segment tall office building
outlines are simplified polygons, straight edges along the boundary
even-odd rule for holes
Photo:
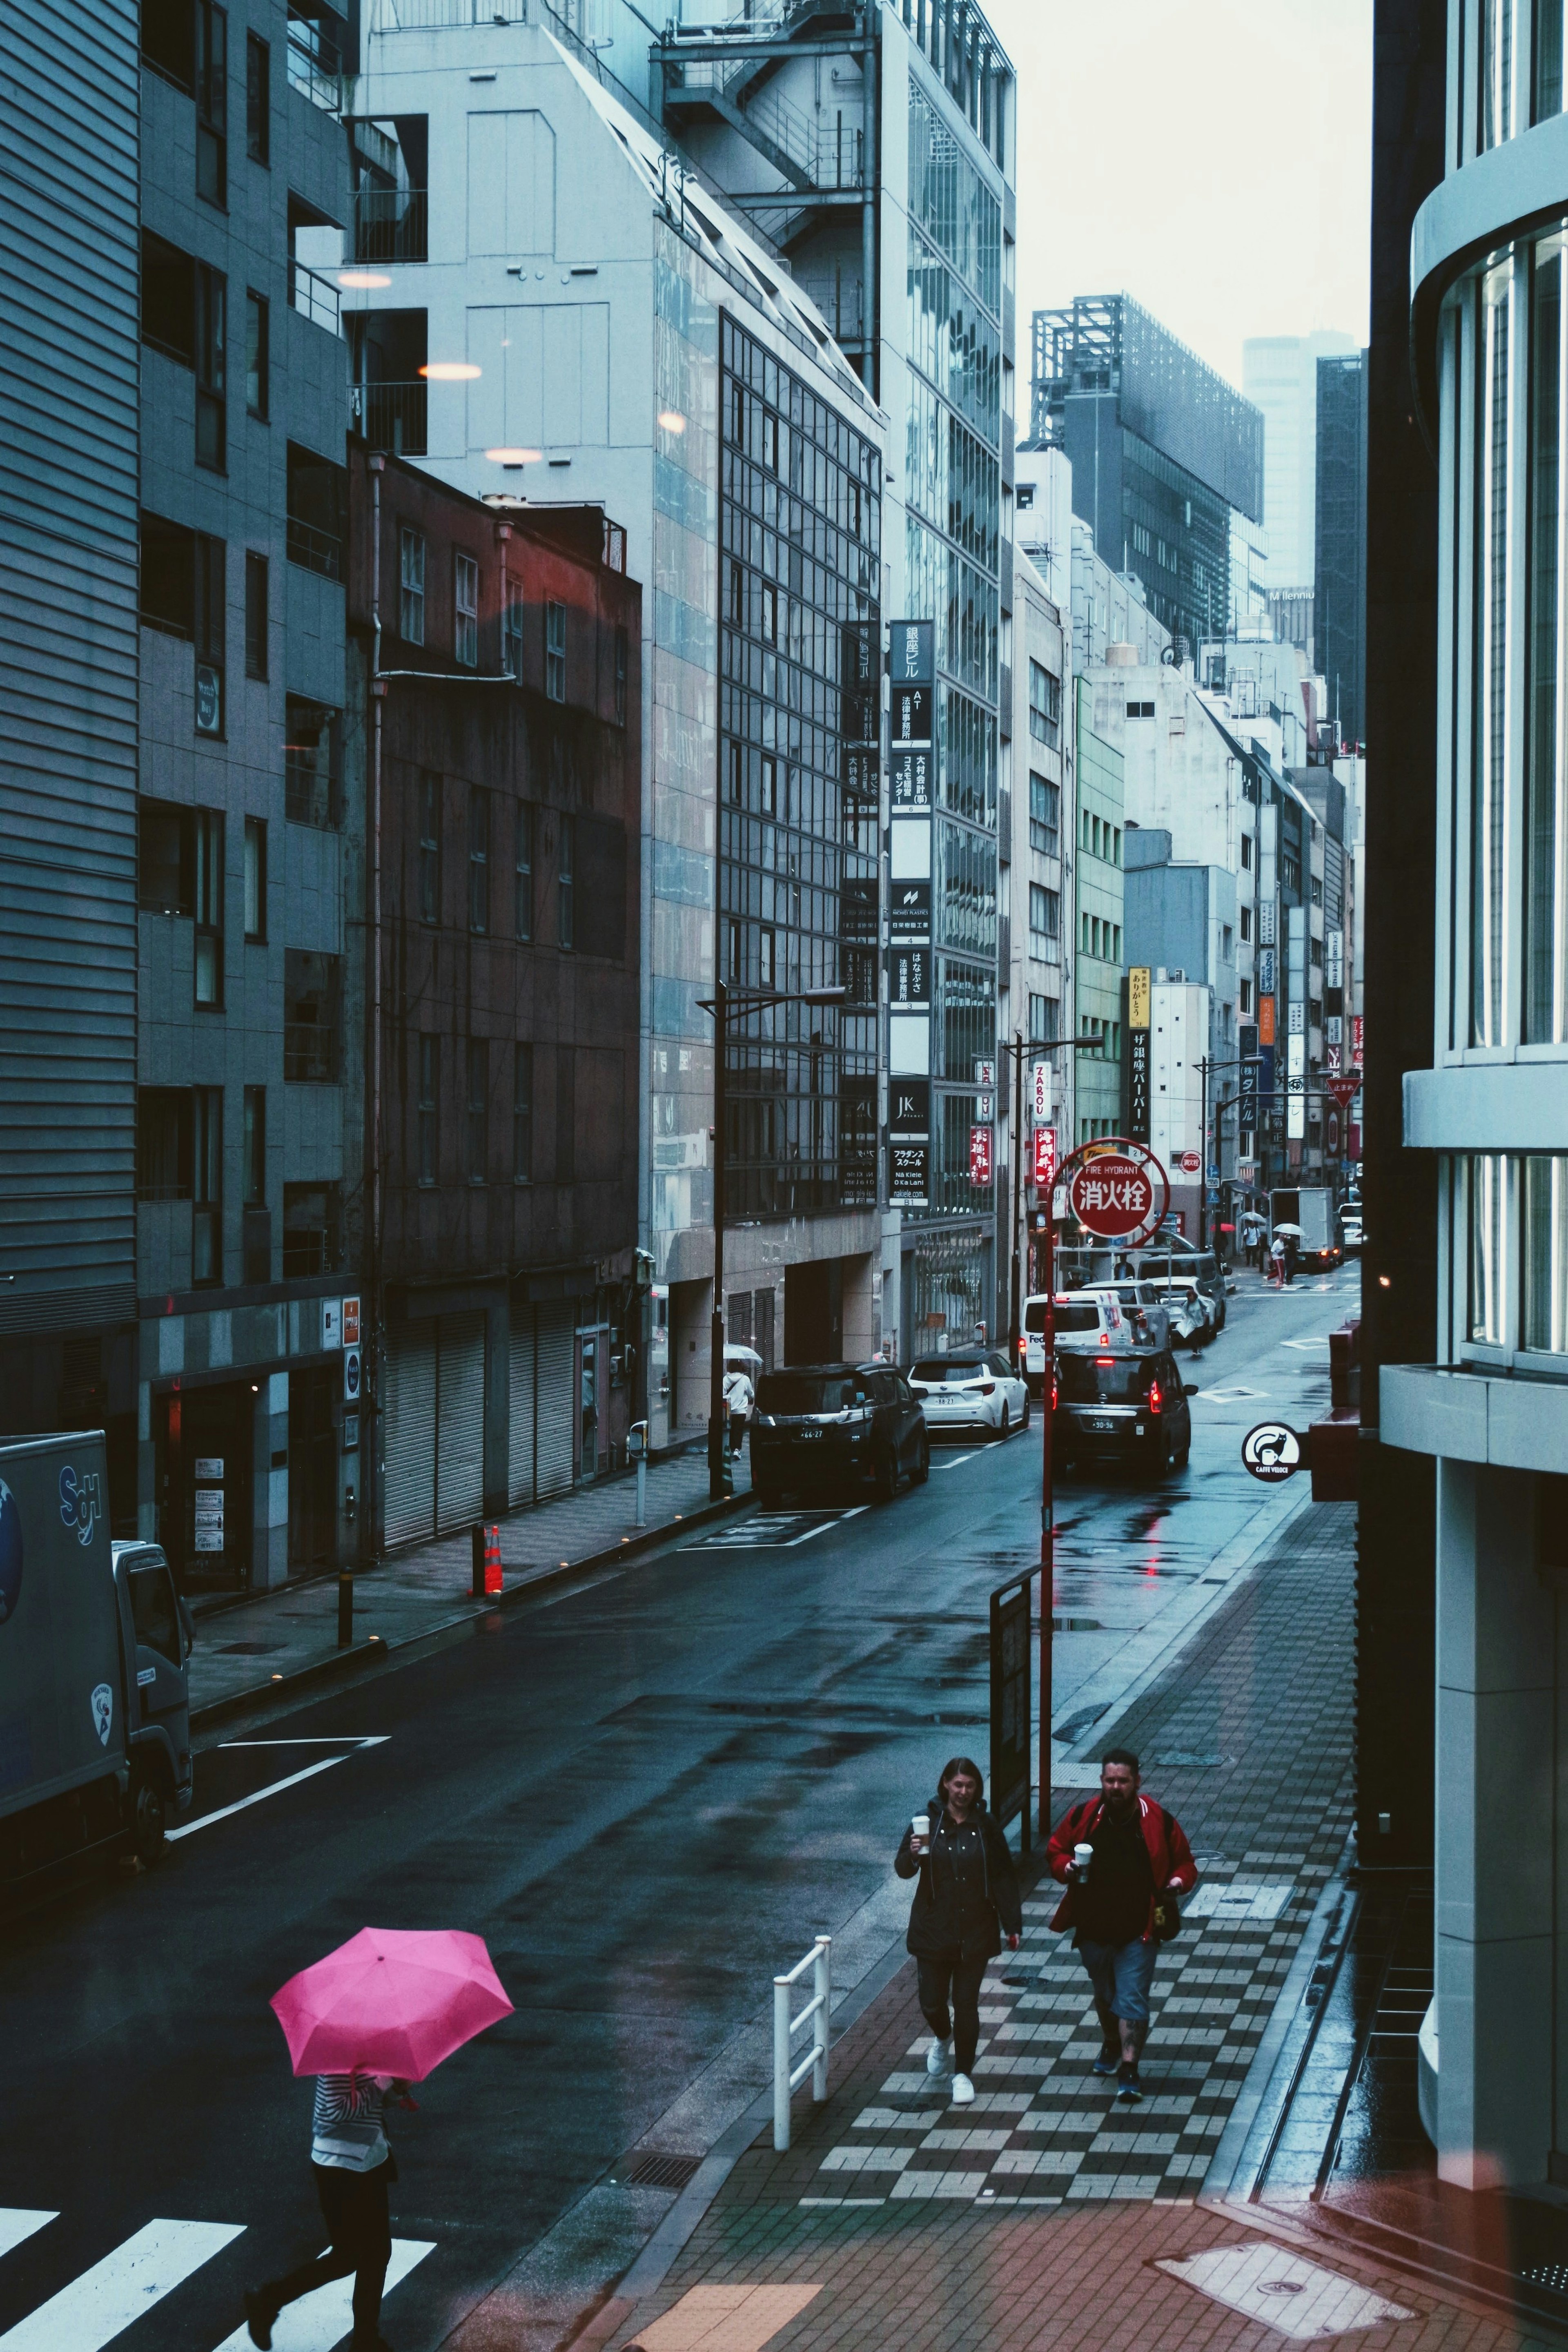
[[[1233,511],[1257,524],[1263,517],[1263,420],[1259,411],[1128,296],[1080,297],[1069,308],[1033,314],[1032,446],[1061,445],[1072,465],[1073,511],[1090,525],[1097,551],[1113,572],[1137,575],[1156,620],[1192,646],[1229,625],[1233,610],[1253,604],[1251,579],[1233,576]],[[1244,539],[1235,560],[1246,563]]]
[[[1316,663],[1325,681],[1328,712],[1338,742],[1354,746],[1363,741],[1366,613],[1367,381],[1366,354],[1357,354],[1319,360],[1317,366],[1316,532],[1314,630]]]
[[[1243,343],[1243,392],[1265,419],[1263,522],[1268,544],[1267,586],[1271,590],[1312,588],[1314,580],[1318,363],[1322,358],[1354,353],[1356,347],[1352,338],[1333,331],[1316,330],[1303,337],[1251,337]]]
[[[135,1145],[137,648],[137,320],[138,11],[133,0],[108,0],[90,12],[43,0],[5,10],[6,70],[0,94],[0,138],[7,161],[7,231],[0,262],[0,1423],[13,1432],[107,1424],[115,1531],[135,1532]]]

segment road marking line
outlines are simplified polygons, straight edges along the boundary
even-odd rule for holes
[[[285,2309],[273,2326],[274,2352],[329,2352],[347,2336],[353,2325],[352,2304],[353,2279],[348,2278],[318,2289]],[[390,2294],[434,2248],[435,2242],[393,2238],[383,2293]],[[250,2352],[252,2341],[247,2325],[242,2325],[217,2347],[217,2352]]]
[[[359,1741],[342,1753],[319,1760],[271,1783],[241,1799],[168,1832],[167,1842],[173,1843],[234,1815],[352,1758],[363,1747],[386,1743],[391,1735],[378,1735]]]
[[[778,1548],[796,1548],[825,1531],[828,1527],[841,1525],[867,1509],[869,1506],[858,1506],[847,1509],[835,1518],[822,1522]]]
[[[58,2216],[57,2211],[29,2209],[0,2209],[0,2255],[7,2252]]]
[[[387,1742],[392,1735],[346,1735],[335,1737],[292,1738],[271,1739],[242,1739],[219,1742],[219,1746],[228,1748],[264,1748],[298,1746],[350,1746],[356,1748]]]
[[[3,2352],[99,2352],[244,2231],[244,2225],[159,2219],[152,2221],[0,2337]]]
[[[941,1465],[944,1469],[950,1470],[977,1458],[977,1453],[973,1451],[953,1458]]]

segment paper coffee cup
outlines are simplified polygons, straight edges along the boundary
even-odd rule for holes
[[[1081,1871],[1088,1870],[1092,1861],[1094,1852],[1091,1843],[1082,1843],[1075,1845],[1073,1853],[1073,1859],[1076,1865]]]
[[[929,1833],[929,1818],[927,1814],[920,1813],[912,1817],[912,1836],[917,1840],[925,1839]]]

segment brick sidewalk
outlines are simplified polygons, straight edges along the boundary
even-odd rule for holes
[[[1026,1943],[987,1975],[975,2106],[957,2112],[923,2069],[928,2040],[906,1967],[835,2049],[833,2093],[821,2109],[797,2097],[792,2149],[776,2156],[768,2132],[742,2156],[662,2284],[639,2307],[611,2304],[588,2333],[600,2343],[658,2352],[977,2352],[1061,2345],[1145,2347],[1270,2345],[1284,2333],[1245,2310],[1291,2311],[1297,2333],[1333,2341],[1346,2294],[1380,2293],[1400,2315],[1365,2305],[1343,2340],[1408,2352],[1462,2343],[1476,2352],[1536,2340],[1353,2263],[1290,2253],[1195,2200],[1307,1921],[1343,1849],[1351,1818],[1353,1509],[1322,1506],[1298,1525],[1192,1644],[1103,1736],[1140,1750],[1146,1786],[1184,1821],[1204,1875],[1180,1938],[1160,1957],[1142,2107],[1115,2107],[1113,2087],[1089,2073],[1100,2035],[1082,1969],[1067,1940],[1044,1933],[1055,1899],[1046,1881],[1026,1901]],[[1154,2266],[1230,2247],[1239,2309]]]
[[[653,1463],[647,1473],[646,1531],[635,1527],[636,1478],[633,1473],[597,1481],[551,1503],[513,1512],[499,1522],[503,1570],[508,1590],[559,1571],[560,1566],[596,1557],[640,1533],[673,1527],[708,1503],[706,1448],[696,1447]],[[191,1664],[191,1704],[193,1713],[253,1692],[264,1697],[277,1676],[287,1678],[337,1659],[337,1578],[329,1576],[279,1587],[237,1604],[197,1612],[197,1640]],[[455,1620],[485,1613],[486,1604],[470,1600],[471,1545],[468,1530],[396,1551],[355,1578],[355,1641],[375,1635],[390,1648],[414,1639]],[[749,1493],[748,1448],[733,1467],[736,1494]]]

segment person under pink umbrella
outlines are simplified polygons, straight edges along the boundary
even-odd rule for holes
[[[336,2279],[354,2273],[352,2352],[387,2352],[380,2330],[380,2306],[392,2250],[388,2189],[398,2174],[383,2124],[388,2105],[414,2105],[408,2088],[471,2037],[512,2011],[481,1937],[457,1931],[413,1932],[367,1928],[283,1986],[271,2000],[287,2041],[296,2075],[316,2074],[311,2160],[330,2246],[287,2274],[245,2293],[244,2304],[251,2342],[267,2352],[279,2312],[287,2305]]]

